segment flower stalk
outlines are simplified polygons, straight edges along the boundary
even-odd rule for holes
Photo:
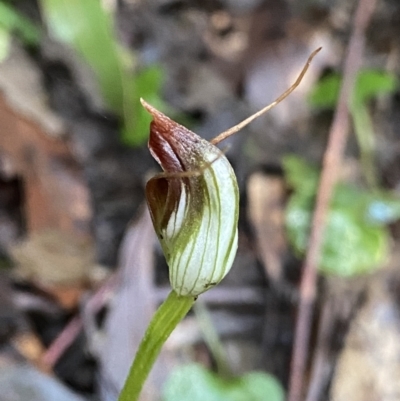
[[[179,296],[172,290],[168,297],[161,305],[156,312],[151,321],[142,340],[129,373],[123,389],[119,397],[119,401],[133,401],[138,400],[143,385],[155,361],[161,350],[162,346],[180,321],[185,317],[195,301],[195,297],[185,297]]]

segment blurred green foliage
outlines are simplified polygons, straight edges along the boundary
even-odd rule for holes
[[[155,106],[165,110],[164,105],[159,95],[163,77],[162,69],[158,66],[153,66],[138,73],[135,70],[135,63],[134,56],[120,46],[115,34],[112,15],[103,8],[100,0],[40,0],[44,17],[50,31],[55,38],[67,44],[76,50],[94,72],[104,99],[108,107],[122,119],[123,125],[121,137],[125,144],[134,146],[142,144],[147,138],[148,134],[150,117],[144,112],[139,100],[141,96]]]
[[[397,87],[397,81],[395,76],[386,72],[371,70],[362,70],[358,75],[353,93],[353,97],[351,104],[355,106],[367,102],[372,99],[381,94],[391,94]],[[312,106],[319,108],[333,109],[335,107],[338,100],[341,82],[341,76],[338,74],[331,74],[320,80],[313,90],[309,99]]]
[[[55,38],[70,45],[77,50],[93,70],[97,78],[105,100],[110,108],[117,113],[122,112],[124,105],[123,82],[128,78],[119,53],[119,49],[114,36],[112,20],[111,16],[104,11],[99,0],[41,0],[41,4],[48,27]]]
[[[11,34],[15,34],[27,45],[34,45],[38,44],[41,35],[40,33],[40,29],[25,17],[15,10],[13,6],[11,6],[4,1],[0,1],[0,62],[4,60],[8,56],[9,52],[11,38]]]
[[[137,73],[133,78],[129,90],[132,95],[132,105],[129,103],[129,107],[133,106],[132,110],[128,109],[125,113],[130,113],[133,119],[132,126],[126,125],[123,130],[121,138],[125,144],[133,146],[143,143],[147,140],[149,132],[149,128],[152,117],[144,108],[140,102],[140,98],[144,99],[154,107],[165,112],[169,110],[167,106],[162,100],[160,95],[164,77],[163,71],[159,65],[153,65]]]
[[[400,218],[400,200],[387,191],[367,191],[345,183],[339,183],[336,187],[327,220],[319,268],[321,272],[334,274],[342,276],[350,276],[370,272],[382,266],[387,257],[389,249],[389,233],[386,225]],[[299,255],[304,255],[307,248],[311,221],[319,178],[319,171],[299,157],[290,155],[284,158],[283,165],[286,179],[293,192],[288,203],[285,216],[288,239]]]
[[[4,29],[0,26],[0,62],[6,59],[9,53],[11,36],[8,30]]]
[[[398,88],[398,82],[395,76],[386,72],[371,70],[362,70],[358,74],[349,107],[353,122],[355,132],[360,150],[361,161],[366,180],[370,187],[378,187],[378,180],[375,165],[375,156],[376,144],[373,124],[368,107],[368,103],[378,96],[392,93]],[[338,99],[342,77],[338,74],[331,74],[322,79],[315,87],[310,96],[310,104],[316,108],[323,109],[334,109]]]
[[[177,367],[170,375],[165,385],[163,393],[163,401],[280,401],[284,401],[284,391],[278,380],[273,376],[263,372],[251,372],[236,378],[232,373],[226,353],[213,324],[211,317],[204,303],[198,300],[193,307],[197,321],[202,332],[203,338],[211,353],[216,364],[216,373],[210,371],[201,365],[194,363]]]
[[[190,364],[178,368],[173,371],[166,383],[163,393],[163,401],[284,401],[284,392],[278,381],[272,376],[262,372],[253,372],[237,378],[231,379],[223,379],[198,364]]]

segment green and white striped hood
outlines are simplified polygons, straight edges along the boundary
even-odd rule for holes
[[[150,127],[149,150],[165,172],[159,174],[149,180],[146,187],[146,196],[154,227],[160,241],[168,265],[171,285],[177,294],[183,296],[197,296],[220,282],[230,270],[237,250],[237,232],[239,197],[236,177],[228,160],[218,148],[182,126],[176,123],[143,101],[144,107],[154,116]]]

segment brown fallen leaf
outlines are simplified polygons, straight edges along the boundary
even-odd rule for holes
[[[91,243],[87,241],[83,241],[75,236],[66,234],[56,230],[47,230],[40,233],[34,234],[26,240],[18,244],[11,248],[11,256],[16,264],[15,275],[26,280],[32,280],[43,285],[69,285],[81,283],[87,279],[90,271],[94,264],[94,250]]]
[[[260,172],[256,172],[250,176],[247,186],[248,200],[248,210],[249,218],[254,228],[255,233],[257,250],[266,272],[267,277],[275,281],[279,281],[282,277],[282,259],[286,251],[287,247],[284,230],[284,211],[283,207],[285,196],[285,187],[283,181],[280,177],[268,175]]]
[[[47,230],[40,233],[36,233],[24,241],[10,248],[10,253],[16,265],[13,273],[18,278],[32,283],[57,299],[60,304],[68,310],[76,307],[81,296],[87,285],[90,274],[94,267],[94,249],[90,242],[57,230]]]

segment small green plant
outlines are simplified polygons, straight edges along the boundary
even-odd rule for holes
[[[381,95],[393,93],[396,89],[398,85],[396,78],[391,74],[384,72],[372,70],[362,70],[358,75],[350,104],[350,111],[356,136],[360,150],[361,161],[367,183],[371,187],[378,187],[378,181],[375,166],[375,154],[376,144],[373,126],[368,107],[371,100]],[[313,107],[320,109],[334,109],[338,99],[341,82],[341,78],[339,74],[331,74],[322,79],[316,86],[310,96],[310,102]]]
[[[379,189],[374,157],[375,147],[375,139],[372,122],[368,110],[368,103],[378,95],[391,93],[398,87],[395,77],[386,73],[364,69],[358,75],[350,104],[350,111],[360,150],[361,162],[369,190],[361,189],[346,183],[341,183],[336,187],[329,212],[319,268],[321,272],[349,276],[370,272],[382,266],[387,257],[389,249],[389,233],[386,225],[400,217],[400,200],[389,192]],[[288,238],[296,251],[301,255],[305,253],[308,243],[308,238],[316,193],[319,180],[318,170],[296,156],[289,156],[284,159],[283,164],[287,181],[293,192],[286,210],[286,223]],[[333,109],[337,102],[342,78],[337,74],[332,74],[321,80],[315,88],[310,97],[310,101],[313,106],[320,109]]]
[[[153,364],[165,341],[179,322],[187,313],[199,295],[218,284],[228,273],[232,265],[237,249],[238,229],[239,193],[235,174],[227,158],[215,145],[236,132],[273,107],[290,94],[300,83],[312,59],[320,49],[316,49],[311,55],[295,83],[275,101],[236,126],[224,132],[208,142],[186,128],[178,124],[142,100],[143,107],[154,117],[150,127],[149,150],[164,171],[149,180],[146,186],[146,197],[155,231],[162,247],[169,269],[169,274],[172,290],[167,298],[154,315],[140,345],[119,398],[119,401],[136,401]],[[258,377],[249,376],[241,379],[244,383],[241,388],[246,388],[248,380],[254,384]]]
[[[197,364],[191,364],[180,367],[172,372],[165,386],[163,401],[259,401],[284,401],[284,392],[281,386],[274,377],[262,372],[252,372],[237,378],[228,379],[220,377]]]
[[[361,189],[347,183],[340,183],[336,187],[328,217],[319,268],[321,272],[343,276],[351,276],[370,272],[382,266],[387,257],[389,249],[389,233],[386,225],[400,218],[400,199],[387,191],[370,191]],[[286,180],[293,191],[286,210],[286,224],[288,239],[300,256],[304,255],[308,244],[308,238],[316,193],[319,180],[319,173],[316,167],[309,165],[301,158],[294,156],[287,156],[283,162]]]
[[[222,400],[227,401],[284,401],[284,391],[282,387],[275,377],[264,372],[253,372],[240,376],[233,375],[229,365],[227,355],[215,329],[205,305],[201,301],[197,301],[193,308],[204,339],[216,363],[216,374],[210,371],[198,364],[190,364],[178,367],[171,373],[164,387],[163,396],[163,401],[218,401]]]
[[[15,34],[25,45],[34,46],[38,44],[41,36],[39,28],[28,19],[22,15],[13,7],[2,1],[0,1],[0,62],[4,60],[8,56],[9,52],[12,34]]]
[[[146,186],[146,196],[155,231],[158,237],[168,264],[172,292],[157,311],[150,324],[137,353],[128,378],[120,396],[120,401],[133,401],[137,399],[144,381],[164,342],[180,320],[185,316],[198,296],[219,283],[229,271],[237,250],[237,228],[239,204],[239,196],[236,178],[232,168],[224,155],[218,148],[172,120],[143,101],[144,106],[153,117],[150,131],[149,150],[165,171],[149,180]]]
[[[136,146],[142,144],[147,140],[150,117],[143,109],[140,104],[140,97],[144,97],[160,108],[165,110],[166,108],[159,95],[161,88],[163,77],[162,69],[155,65],[137,72],[134,56],[119,44],[114,31],[112,15],[103,8],[100,0],[40,0],[41,7],[50,32],[57,39],[67,44],[77,51],[94,72],[106,105],[123,120],[121,139],[126,145]]]

